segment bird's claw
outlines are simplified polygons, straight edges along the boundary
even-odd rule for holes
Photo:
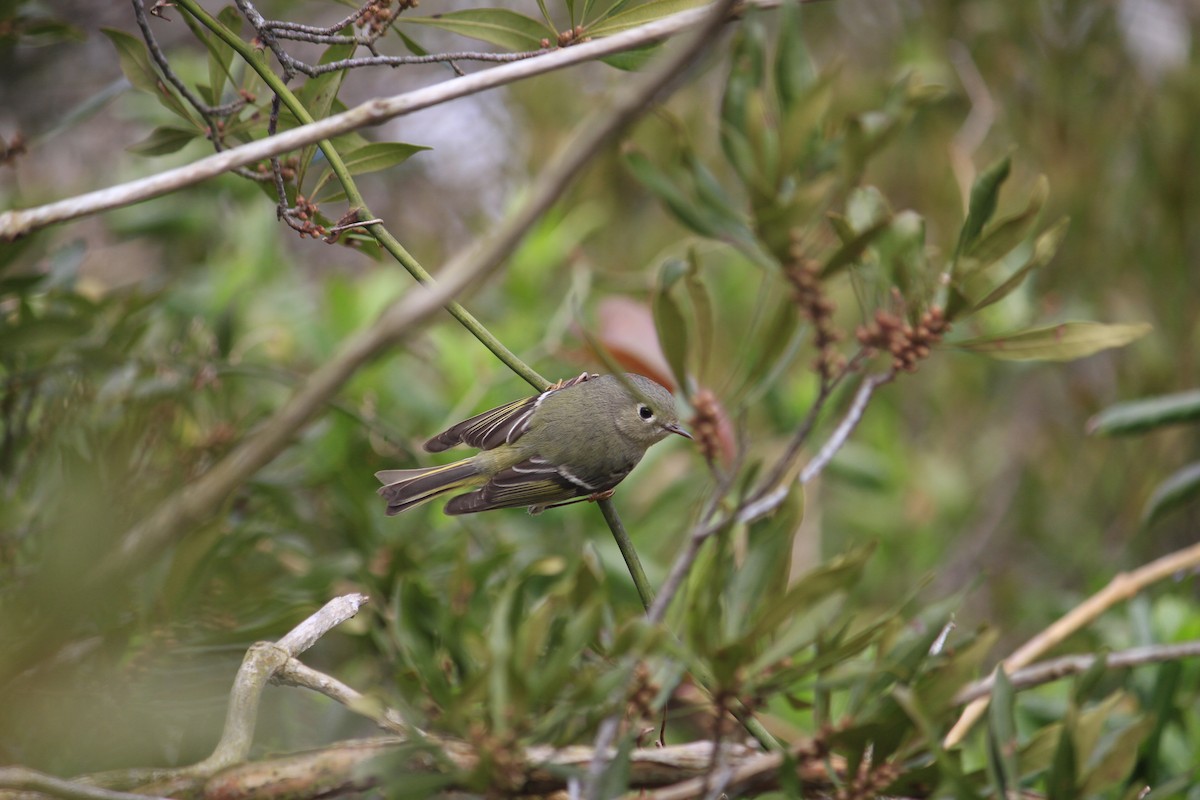
[[[561,379],[548,387],[547,391],[554,391],[578,384],[598,376],[599,375],[588,373],[586,371],[575,377],[570,379]]]

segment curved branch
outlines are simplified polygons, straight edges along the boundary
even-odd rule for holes
[[[1071,655],[1039,663],[1016,671],[1009,675],[1009,680],[1014,689],[1021,690],[1052,682],[1071,675],[1080,674],[1090,669],[1098,659],[1103,659],[1105,667],[1109,669],[1124,669],[1150,664],[1200,657],[1200,639],[1187,642],[1144,646],[1100,655],[1087,654]],[[959,691],[951,701],[955,704],[966,704],[979,698],[991,696],[995,681],[994,674],[968,685]]]

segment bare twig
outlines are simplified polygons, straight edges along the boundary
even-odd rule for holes
[[[275,643],[261,642],[254,645],[247,651],[231,692],[225,725],[220,741],[209,758],[189,769],[192,773],[208,775],[246,759],[252,743],[262,691],[286,663],[311,647],[332,628],[353,617],[369,599],[363,594],[351,594],[334,599]]]
[[[1118,573],[1106,587],[1092,596],[1035,636],[1002,661],[1000,666],[1008,673],[1029,665],[1034,659],[1056,646],[1072,634],[1091,622],[1116,603],[1133,597],[1152,584],[1184,571],[1200,567],[1200,543],[1167,555],[1128,573]],[[987,709],[988,697],[984,696],[974,700],[967,706],[944,740],[944,747],[949,748],[958,745]]]
[[[0,767],[0,790],[10,790],[36,793],[69,800],[154,800],[155,796],[113,790],[55,777],[24,767]]]
[[[508,53],[466,52],[433,54],[422,56],[377,56],[349,58],[314,66],[296,61],[292,62],[295,69],[310,77],[315,77],[331,72],[342,70],[378,66],[394,67],[465,61],[471,61],[489,63],[510,63],[524,60],[545,54],[550,51],[534,50]]]
[[[1100,655],[1086,654],[1065,656],[1017,670],[1008,677],[1013,687],[1020,690],[1055,681],[1068,676],[1083,673],[1092,667],[1099,659],[1103,661],[1107,669],[1124,669],[1150,664],[1200,657],[1200,639],[1181,643],[1139,647]],[[971,702],[978,698],[990,696],[994,686],[994,675],[965,686],[956,694],[952,702],[957,705]]]
[[[843,419],[823,445],[815,457],[804,466],[797,478],[799,484],[804,485],[820,474],[845,443],[860,421],[868,403],[876,390],[893,379],[895,375],[894,371],[889,371],[868,376],[864,379]],[[741,523],[750,523],[773,511],[785,499],[791,488],[787,482],[764,494],[759,495],[741,508],[736,519]]]
[[[291,658],[273,675],[273,682],[278,684],[310,689],[324,695],[355,712],[372,719],[384,729],[396,734],[407,735],[417,730],[414,726],[407,724],[399,713],[393,709],[376,704],[356,690],[333,677],[307,666],[295,658]]]

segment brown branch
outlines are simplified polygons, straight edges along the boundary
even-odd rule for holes
[[[471,788],[455,782],[455,776],[468,774],[479,766],[480,755],[464,742],[436,742],[436,747],[422,746],[402,737],[381,737],[340,742],[323,748],[232,767],[192,787],[191,796],[197,800],[238,800],[254,798],[316,798],[369,790],[381,784],[380,770],[371,770],[371,762],[386,757],[391,776],[399,765],[409,772],[448,775],[446,790]],[[496,796],[545,796],[567,791],[571,780],[593,758],[591,747],[570,747],[559,750],[545,747],[530,747],[522,755],[505,785],[493,784],[492,790]],[[690,743],[634,750],[630,756],[629,786],[635,789],[652,789],[701,780],[714,756],[709,742]],[[768,789],[778,784],[779,761],[742,745],[724,745],[720,754],[730,765],[730,786]],[[806,764],[800,775],[807,797],[819,797],[833,786],[821,764]]]
[[[1036,664],[1014,671],[1009,677],[1009,681],[1016,690],[1027,689],[1087,671],[1099,660],[1103,660],[1106,669],[1125,669],[1150,664],[1200,657],[1200,639],[1186,642],[1145,646],[1099,655],[1087,654],[1071,655]],[[994,686],[994,674],[962,688],[951,701],[957,705],[964,705],[979,698],[990,696]]]
[[[1002,661],[1000,666],[1009,673],[1029,665],[1035,659],[1090,623],[1115,604],[1133,597],[1149,586],[1180,572],[1200,567],[1200,544],[1195,544],[1158,559],[1131,572],[1117,574],[1106,587],[1092,596],[1035,636]],[[945,738],[943,747],[950,748],[958,745],[983,714],[988,704],[988,697],[984,696],[970,702]]]

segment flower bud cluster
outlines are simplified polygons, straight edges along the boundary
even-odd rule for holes
[[[785,268],[785,274],[793,289],[793,299],[803,315],[812,325],[814,330],[814,345],[818,353],[812,367],[824,381],[830,380],[845,365],[845,359],[836,347],[842,336],[841,332],[836,329],[833,322],[834,302],[824,293],[820,278],[821,263],[805,256],[798,240],[794,236],[790,254],[792,260]]]
[[[691,401],[695,413],[688,422],[704,457],[710,464],[722,454],[720,431],[721,409],[715,394],[706,387],[697,391]]]
[[[877,309],[873,323],[858,327],[857,334],[858,342],[870,350],[886,351],[892,356],[894,369],[898,371],[915,372],[919,361],[929,356],[932,346],[938,343],[950,328],[942,308],[935,306],[925,312],[914,326],[895,313],[882,309]]]
[[[355,24],[360,28],[365,28],[372,37],[376,37],[384,33],[395,17],[407,9],[418,7],[418,0],[400,0],[395,11],[391,8],[392,0],[372,0],[363,9]]]

